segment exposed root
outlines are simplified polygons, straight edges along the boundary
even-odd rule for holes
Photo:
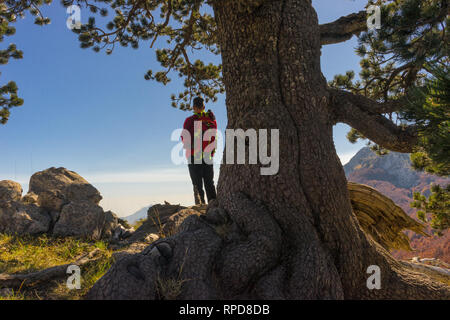
[[[408,229],[413,231],[418,234],[428,236],[425,231],[425,226],[410,217],[398,206],[390,199],[371,187],[365,185],[349,182],[348,187],[351,203],[355,214],[364,232],[370,236],[387,250],[396,249],[412,250],[408,238],[402,231]]]
[[[314,226],[306,221],[302,228],[302,237],[286,237],[271,212],[258,202],[253,201],[242,193],[229,193],[203,215],[191,215],[183,221],[174,235],[154,242],[141,253],[125,256],[117,261],[112,267],[94,286],[88,294],[88,299],[344,299],[444,299],[449,297],[449,287],[435,282],[427,276],[406,268],[390,256],[388,252],[372,239],[362,240],[361,252],[365,252],[368,257],[362,256],[360,266],[350,266],[346,269],[355,272],[350,275],[341,274],[330,253],[314,230]],[[378,264],[382,270],[382,290],[369,290],[366,286],[367,277],[365,262],[373,259],[373,264]],[[398,213],[399,220],[404,218]],[[354,280],[348,281],[347,275]]]
[[[248,288],[250,283],[258,279],[269,270],[277,265],[281,252],[281,230],[272,216],[263,206],[256,204],[241,193],[229,194],[229,199],[225,199],[225,206],[231,219],[237,226],[242,234],[243,239],[239,241],[230,241],[223,249],[220,260],[220,269],[219,273],[223,287],[226,288],[226,292],[232,295],[238,294]]]

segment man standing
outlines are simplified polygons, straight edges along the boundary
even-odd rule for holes
[[[215,152],[217,125],[214,114],[211,110],[205,111],[204,101],[200,96],[193,99],[193,108],[194,114],[186,119],[183,126],[184,132],[181,137],[186,151],[186,156],[188,160],[188,167],[194,190],[194,197],[196,205],[206,204],[204,196],[203,183],[205,188],[208,202],[216,198],[216,192],[214,184],[214,173],[212,160]]]

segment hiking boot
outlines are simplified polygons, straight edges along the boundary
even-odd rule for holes
[[[199,205],[204,204],[204,196],[202,196],[200,192],[196,186],[194,186],[194,195],[195,205]]]

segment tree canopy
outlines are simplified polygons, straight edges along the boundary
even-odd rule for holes
[[[51,21],[43,15],[39,7],[45,4],[50,4],[52,0],[7,0],[0,3],[0,43],[4,41],[6,37],[14,35],[17,30],[11,25],[16,22],[18,18],[23,18],[27,12],[31,13],[35,18],[35,24],[43,26]],[[23,104],[23,100],[18,95],[18,89],[17,84],[13,81],[9,81],[7,84],[0,86],[0,124],[4,124],[8,121],[11,108],[20,106]],[[17,48],[15,44],[11,44],[5,49],[0,49],[0,64],[3,65],[7,64],[11,58],[16,59],[23,59],[23,52]]]
[[[362,33],[358,39],[357,54],[361,57],[359,79],[355,79],[355,72],[349,71],[344,75],[337,75],[329,84],[334,87],[344,89],[356,94],[360,94],[375,100],[384,102],[393,101],[403,102],[383,110],[386,117],[404,126],[414,124],[419,133],[420,138],[412,153],[411,157],[417,169],[426,169],[430,172],[448,175],[450,134],[449,136],[448,107],[449,101],[444,99],[448,92],[448,72],[449,54],[448,5],[447,1],[439,1],[405,0],[401,1],[372,1],[373,4],[382,4],[381,13],[382,29]],[[366,137],[354,128],[347,134],[350,143]],[[388,150],[373,144],[372,149],[380,154],[385,154]],[[431,103],[430,99],[439,99],[438,105]],[[431,89],[430,86],[439,84],[437,88]],[[431,97],[427,100],[423,98],[427,95]],[[438,77],[433,81],[433,77]]]
[[[448,95],[448,88],[442,78],[442,74],[448,71],[448,45],[449,41],[448,18],[449,7],[446,0],[371,0],[366,4],[380,6],[382,27],[376,30],[367,30],[367,11],[361,11],[320,26],[322,45],[344,42],[357,34],[359,43],[356,52],[361,58],[361,70],[357,79],[354,71],[349,71],[344,75],[338,75],[328,84],[334,89],[337,102],[341,104],[339,112],[346,113],[344,105],[356,107],[369,115],[376,125],[370,133],[357,127],[356,120],[336,118],[336,122],[344,122],[353,127],[347,136],[351,142],[367,138],[373,149],[382,154],[390,150],[412,153],[412,158],[417,167],[435,173],[448,174],[448,149],[449,145],[447,99],[431,111],[430,103],[418,98],[418,89],[427,90],[437,69],[444,70],[440,73],[441,93]],[[90,11],[91,17],[78,29],[73,29],[78,35],[81,47],[111,54],[117,45],[136,49],[145,44],[154,49],[162,70],[148,70],[144,78],[167,84],[175,74],[184,80],[184,91],[172,94],[172,106],[185,110],[190,108],[192,96],[204,95],[207,100],[216,100],[218,94],[224,92],[221,64],[208,63],[196,58],[196,51],[206,50],[214,55],[220,55],[216,22],[210,8],[211,1],[199,0],[61,0],[63,6],[77,5]],[[44,17],[39,8],[42,4],[49,4],[51,0],[11,0],[5,2],[0,9],[1,24],[0,37],[14,34],[15,30],[10,24],[27,11],[36,16],[36,24],[43,25],[49,23],[49,19]],[[17,87],[13,81],[1,88],[2,97],[0,101],[2,123],[7,121],[10,107],[21,105],[23,101],[17,95]],[[235,0],[242,15],[255,10],[267,0],[241,1]],[[22,58],[22,53],[13,44],[1,52],[1,63],[6,63],[12,58]],[[379,144],[381,136],[395,135],[389,139],[397,142]]]
[[[425,222],[430,222],[431,227],[435,230],[438,235],[442,235],[444,231],[450,228],[450,184],[444,188],[438,185],[433,185],[431,189],[431,194],[428,198],[418,192],[414,193],[414,202],[410,203],[412,207],[419,209],[417,213],[419,218],[420,219]]]

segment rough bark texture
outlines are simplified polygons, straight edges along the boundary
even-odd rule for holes
[[[391,121],[379,113],[386,112],[382,109],[398,108],[398,103],[393,102],[384,104],[379,104],[370,99],[359,96],[346,92],[332,89],[331,91],[331,105],[333,106],[334,122],[343,122],[358,130],[371,140],[390,150],[405,153],[411,153],[417,142],[417,134],[414,126],[401,127],[396,125]]]
[[[218,188],[218,207],[210,207],[205,217],[192,216],[186,219],[175,236],[157,241],[140,254],[122,259],[90,291],[88,298],[177,298],[181,299],[234,298],[293,299],[450,299],[450,291],[447,286],[433,282],[425,276],[408,270],[392,258],[383,247],[364,234],[352,210],[344,172],[334,147],[332,129],[335,119],[334,105],[320,68],[321,37],[316,14],[309,0],[286,0],[282,1],[260,1],[248,11],[240,11],[240,1],[213,1],[223,62],[223,72],[227,95],[228,128],[280,129],[280,169],[277,175],[267,176],[260,175],[260,165],[222,165]],[[377,265],[381,270],[382,286],[380,290],[369,290],[366,285],[367,267]]]
[[[360,12],[351,14],[343,17],[333,22],[321,25],[320,26],[321,44],[324,45],[334,44],[346,41],[352,38],[352,36],[360,33],[367,30],[367,11],[360,11]]]

